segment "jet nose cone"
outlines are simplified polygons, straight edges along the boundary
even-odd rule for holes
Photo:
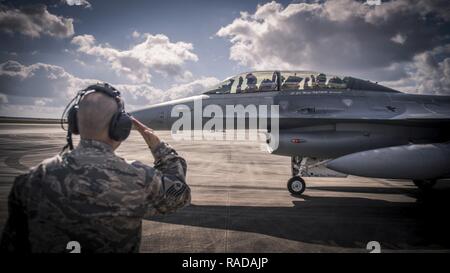
[[[167,107],[165,106],[154,106],[156,107],[151,107],[131,112],[130,114],[135,118],[142,122],[143,123],[147,126],[153,129],[159,130],[163,130],[168,129],[166,124],[167,118]]]

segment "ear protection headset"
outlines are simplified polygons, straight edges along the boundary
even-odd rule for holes
[[[68,129],[67,130],[67,144],[63,149],[64,152],[68,147],[71,151],[73,149],[72,134],[79,134],[79,131],[77,118],[77,114],[79,110],[79,103],[84,96],[93,92],[100,92],[114,99],[118,105],[118,109],[113,115],[109,124],[109,129],[108,133],[110,138],[117,141],[123,141],[129,136],[132,126],[131,116],[124,110],[124,104],[119,91],[107,83],[97,83],[89,86],[85,89],[81,90],[77,94],[66,107],[63,113],[61,121],[61,126],[64,130],[63,121],[64,117],[67,116]]]

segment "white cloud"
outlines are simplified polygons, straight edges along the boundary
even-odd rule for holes
[[[54,100],[47,98],[39,98],[41,99],[36,99],[34,104],[38,106],[44,106],[52,102]]]
[[[142,35],[137,31],[135,30],[134,32],[133,30],[132,37],[134,38],[138,38]]]
[[[407,37],[399,33],[397,34],[391,38],[391,42],[392,41],[399,44],[403,45],[405,42],[407,38]]]
[[[7,62],[0,64],[0,76],[5,75],[12,77],[16,77],[20,79],[24,79],[24,78],[28,77],[31,72],[29,68],[22,65],[19,62],[15,61],[7,61]]]
[[[50,13],[47,9],[45,5],[40,5],[28,6],[18,9],[14,8],[10,8],[0,5],[0,31],[8,33],[20,33],[26,36],[37,38],[42,35],[46,35],[61,38],[69,37],[74,34],[73,19],[55,15]]]
[[[385,2],[378,6],[365,5],[364,1],[348,0],[334,0],[332,1],[311,1],[307,3],[293,3],[285,7],[277,2],[272,2],[257,6],[255,13],[242,12],[233,22],[219,29],[216,35],[228,39],[231,44],[229,57],[240,65],[258,70],[285,69],[296,69],[315,70],[338,74],[348,74],[378,81],[388,81],[393,82],[411,74],[412,64],[417,62],[417,56],[449,41],[447,35],[450,25],[450,2],[442,0],[429,1],[419,0],[396,0]],[[445,70],[445,63],[432,67],[435,69]],[[439,64],[445,57],[435,55]],[[432,72],[427,68],[426,73]]]
[[[217,78],[213,77],[203,77],[188,83],[182,84],[177,84],[168,89],[166,93],[164,94],[163,101],[173,100],[174,99],[191,96],[197,95],[202,93],[220,82]]]
[[[405,75],[396,80],[386,81],[380,83],[402,91],[423,94],[446,95],[450,95],[450,44],[442,46],[439,46],[433,49],[418,54],[414,56],[413,61],[402,64],[396,64],[406,71]]]
[[[72,6],[83,6],[90,9],[91,5],[88,1],[84,0],[63,0],[65,1],[67,5]]]
[[[74,59],[76,60],[74,61],[82,66],[87,66],[87,64],[83,61],[78,59]]]
[[[0,64],[0,82],[3,94],[0,94],[0,101],[2,104],[0,111],[0,115],[10,115],[23,116],[23,113],[30,113],[29,109],[41,109],[35,112],[42,116],[50,116],[57,117],[61,114],[62,108],[75,94],[79,90],[89,85],[101,81],[97,79],[83,79],[75,76],[69,73],[62,67],[50,64],[38,63],[27,66],[15,61],[10,61]],[[122,94],[126,103],[126,107],[128,111],[168,100],[185,97],[201,93],[220,81],[218,79],[210,77],[203,77],[188,83],[177,84],[165,91],[147,84],[113,84]]]
[[[145,40],[133,46],[127,50],[122,50],[116,49],[107,44],[98,44],[93,35],[85,35],[77,36],[72,39],[72,43],[78,47],[76,51],[89,55],[98,57],[108,62],[114,71],[121,75],[125,76],[134,83],[150,83],[153,71],[166,76],[170,75],[174,77],[183,78],[189,76],[184,68],[184,64],[188,61],[198,61],[198,57],[193,51],[193,44],[182,42],[171,42],[168,37],[162,34],[152,35],[147,33],[141,35]]]
[[[59,66],[42,63],[37,63],[27,66],[15,61],[7,61],[7,62],[0,64],[0,83],[2,87],[2,92],[8,95],[22,96],[34,98],[41,97],[56,98],[60,100],[64,100],[69,96],[71,96],[84,85],[95,80],[84,79],[80,79],[72,75]]]
[[[76,94],[77,91],[89,85],[102,81],[98,79],[85,79],[77,77],[67,72],[64,68],[54,65],[42,63],[37,63],[27,66],[14,61],[10,61],[0,64],[0,83],[2,87],[2,91],[7,95],[19,96],[29,98],[32,102],[29,104],[36,104],[35,101],[42,101],[37,103],[38,105],[45,101],[45,104],[52,102],[57,105],[67,101]],[[126,89],[125,98],[130,100],[133,103],[146,103],[155,98],[151,94],[159,92],[159,89],[146,85],[117,85]],[[44,98],[52,99],[52,101],[44,100]]]
[[[450,58],[446,58],[441,61],[437,61],[435,56],[428,52],[426,52],[415,57],[415,65],[417,69],[413,74],[411,78],[416,79],[417,83],[417,92],[423,94],[450,94]]]

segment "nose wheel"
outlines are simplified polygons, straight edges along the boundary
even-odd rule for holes
[[[287,187],[290,193],[294,195],[300,195],[304,192],[306,188],[306,184],[303,178],[301,177],[302,173],[305,173],[305,168],[306,160],[307,159],[300,156],[294,156],[291,158],[291,162],[292,178],[288,180]]]
[[[304,192],[306,188],[306,184],[303,178],[302,178],[298,176],[295,176],[288,180],[287,187],[290,193],[294,195],[300,195]]]

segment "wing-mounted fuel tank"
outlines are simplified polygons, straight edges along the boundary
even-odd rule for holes
[[[331,169],[336,171],[354,175],[370,177],[398,179],[429,179],[450,178],[450,143],[438,143],[436,144],[424,144],[404,145],[370,150],[346,155],[328,162],[326,166]]]

